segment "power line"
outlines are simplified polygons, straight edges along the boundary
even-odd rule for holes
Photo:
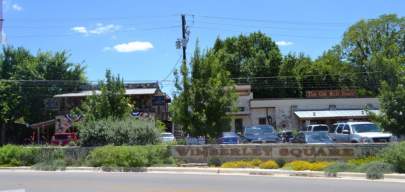
[[[10,36],[13,38],[22,38],[41,37],[63,37],[76,36],[81,34],[75,33],[66,33],[64,34],[43,34],[39,35],[35,34],[21,35]],[[158,31],[171,29],[175,29],[179,27],[179,25],[172,25],[170,26],[155,27],[149,28],[141,28],[130,30],[125,30],[117,31],[114,33],[124,33],[138,31]]]
[[[315,36],[297,35],[281,34],[279,33],[272,33],[269,35],[276,36],[281,36],[290,37],[310,39],[339,39],[339,37],[323,36]],[[244,31],[231,29],[220,27],[208,27],[195,25],[197,26],[192,27],[198,29],[210,30],[225,31],[240,33],[246,32]],[[252,31],[254,31],[253,29]]]
[[[282,27],[263,25],[255,25],[247,24],[249,25],[243,24],[224,23],[212,22],[198,21],[198,23],[205,24],[213,25],[228,26],[236,27],[241,28],[247,28],[245,27],[252,28],[261,28],[268,29],[285,30],[289,30],[287,31],[293,30],[312,31],[319,31],[321,30],[326,31],[335,30],[333,29],[323,28],[315,27],[317,28],[312,27],[308,28],[296,27]]]
[[[171,75],[173,74],[176,69],[178,64],[179,64],[182,57],[182,55],[180,55],[178,59],[174,65],[171,70],[167,75],[162,81],[166,81],[170,76]]]
[[[197,15],[193,15],[196,17],[211,19],[216,20],[226,20],[237,21],[250,22],[269,23],[278,23],[296,25],[345,25],[350,24],[352,23],[338,22],[325,22],[305,21],[297,21],[283,20],[279,20],[259,19],[247,18],[229,17],[217,16]]]

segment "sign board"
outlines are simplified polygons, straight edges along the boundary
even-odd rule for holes
[[[52,111],[56,111],[59,110],[59,100],[55,98],[47,98],[49,99],[45,99],[44,102],[44,103],[46,110]]]
[[[165,103],[165,96],[153,96],[152,99],[152,105],[164,105]]]
[[[379,151],[384,148],[388,144],[327,144],[323,145],[309,144],[304,145],[300,144],[244,144],[240,145],[236,144],[234,145],[174,145],[170,147],[170,149],[172,156],[183,161],[193,163],[205,163],[212,158],[218,158],[227,161],[253,159],[272,159],[297,160],[307,160],[314,161],[318,160],[329,161],[344,160],[373,155],[378,154]]]
[[[306,91],[306,97],[309,98],[317,98],[334,97],[357,97],[356,90],[348,89],[345,90],[316,90]]]

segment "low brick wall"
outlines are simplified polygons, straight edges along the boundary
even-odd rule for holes
[[[327,144],[323,145],[315,144],[241,144],[239,145],[188,145],[190,146],[181,145],[171,146],[170,150],[174,157],[190,163],[205,163],[212,158],[218,158],[224,161],[251,159],[260,159],[264,160],[268,159],[301,160],[343,160],[376,154],[380,150],[388,145],[385,144]]]

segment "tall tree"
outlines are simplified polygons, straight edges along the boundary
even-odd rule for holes
[[[387,83],[383,83],[380,93],[379,99],[380,101],[380,106],[381,114],[373,114],[374,120],[378,122],[384,130],[391,132],[396,135],[405,135],[405,84],[401,83],[394,87],[389,86]]]
[[[260,32],[255,32],[246,36],[242,35],[235,37],[226,38],[225,40],[217,39],[214,45],[213,52],[221,64],[231,73],[231,77],[238,83],[247,83],[252,84],[253,91],[256,97],[277,97],[279,92],[275,89],[270,87],[277,82],[277,78],[262,78],[265,77],[273,77],[278,75],[280,66],[282,61],[282,55],[277,45],[271,38]]]
[[[236,97],[233,81],[230,78],[230,74],[221,64],[218,58],[213,55],[211,51],[201,55],[201,52],[197,46],[191,61],[190,88],[186,93],[182,88],[180,94],[176,97],[170,107],[170,111],[172,112],[173,121],[181,125],[185,122],[190,123],[189,127],[183,127],[184,131],[192,135],[197,136],[204,135],[202,136],[216,137],[222,132],[230,128],[230,117],[226,114],[230,109],[234,108]],[[188,113],[185,117],[183,110],[184,106],[187,106]]]
[[[125,94],[125,87],[122,79],[118,76],[113,75],[110,70],[107,70],[105,76],[105,81],[101,81],[97,84],[100,88],[100,93],[93,92],[95,93],[85,100],[85,101],[80,108],[80,113],[86,114],[85,115],[86,120],[96,120],[109,118],[120,119],[124,118],[129,116],[132,109],[132,106],[129,99]]]
[[[388,15],[383,15],[376,19],[362,20],[351,26],[345,33],[342,41],[343,55],[342,59],[349,62],[355,69],[358,74],[356,81],[360,87],[364,88],[365,92],[370,95],[374,95],[378,94],[381,81],[386,81],[391,86],[396,86],[401,75],[398,73],[405,65],[405,17],[398,17],[393,14]]]
[[[54,54],[47,52],[40,52],[36,55],[31,54],[28,50],[23,48],[3,47],[0,57],[0,84],[1,82],[0,91],[2,95],[0,99],[1,106],[5,106],[2,111],[3,115],[0,117],[1,127],[6,128],[5,123],[9,124],[19,120],[20,123],[27,123],[29,124],[53,118],[52,112],[48,112],[45,108],[44,103],[44,99],[53,97],[53,95],[78,89],[80,85],[85,82],[84,69],[80,64],[75,64],[68,62],[68,55],[64,52],[58,52]],[[9,115],[4,115],[6,110]]]

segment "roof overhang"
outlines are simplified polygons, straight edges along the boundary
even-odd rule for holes
[[[68,93],[55,95],[54,98],[61,98],[78,97],[85,97],[93,95],[100,95],[101,93],[101,91],[97,90],[93,91],[84,91],[73,93]],[[153,95],[157,92],[157,88],[138,88],[136,89],[126,89],[125,91],[125,95]]]
[[[379,114],[381,112],[378,110],[367,110],[369,111],[363,110],[331,110],[327,111],[295,111],[294,114],[300,119],[318,119],[337,118],[357,118],[368,117],[370,112],[371,113]]]

